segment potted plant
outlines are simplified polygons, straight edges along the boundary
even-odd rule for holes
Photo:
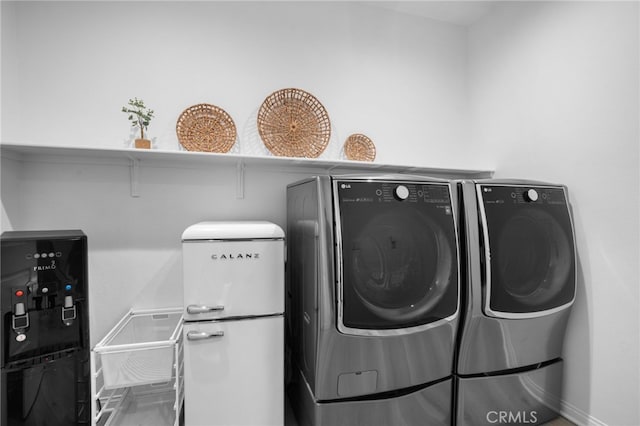
[[[153,116],[154,111],[146,107],[143,100],[137,98],[129,99],[128,105],[122,107],[122,112],[129,114],[128,118],[131,122],[133,127],[140,127],[140,138],[135,139],[135,147],[138,148],[149,149],[151,146],[151,141],[145,138],[145,132]]]

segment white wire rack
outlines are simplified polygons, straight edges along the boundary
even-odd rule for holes
[[[169,426],[180,426],[184,397],[184,362],[182,328],[182,320],[181,316],[169,339],[155,342],[134,343],[108,348],[117,350],[118,354],[130,352],[133,359],[142,356],[144,360],[144,351],[153,351],[171,344],[171,350],[162,352],[164,356],[172,356],[170,375],[161,381],[149,383],[150,380],[116,382],[120,385],[105,385],[105,375],[115,374],[105,368],[105,353],[101,351],[105,343],[113,342],[113,337],[123,332],[129,320],[134,317],[144,315],[165,316],[169,314],[181,313],[182,309],[162,309],[158,310],[132,311],[120,321],[105,338],[91,352],[92,426],[134,426],[138,425]],[[140,340],[145,340],[144,335]]]

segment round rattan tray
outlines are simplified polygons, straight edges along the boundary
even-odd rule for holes
[[[374,144],[370,138],[363,134],[351,134],[346,140],[343,147],[346,158],[350,160],[365,161],[371,162],[375,159],[376,153],[376,149]]]
[[[324,151],[329,142],[331,131],[331,125],[327,111],[323,106],[314,96],[307,92],[296,88],[285,88],[272,93],[264,100],[257,114],[257,126],[261,139],[271,153],[278,156],[316,158]]]
[[[235,143],[237,135],[236,128],[233,120],[227,112],[220,108],[214,105],[202,103],[190,107],[184,110],[177,120],[176,129],[177,136],[180,143],[184,148],[190,151],[210,152],[225,153],[229,151]]]

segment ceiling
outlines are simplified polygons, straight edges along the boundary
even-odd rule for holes
[[[443,1],[413,0],[415,1],[367,1],[362,3],[375,7],[378,7],[399,12],[459,25],[467,26],[472,24],[486,15],[497,1],[459,1],[455,0]]]

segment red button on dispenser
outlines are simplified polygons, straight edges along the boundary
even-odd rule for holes
[[[15,292],[15,296],[18,297],[22,297],[24,294],[23,290],[18,290],[16,291]]]

